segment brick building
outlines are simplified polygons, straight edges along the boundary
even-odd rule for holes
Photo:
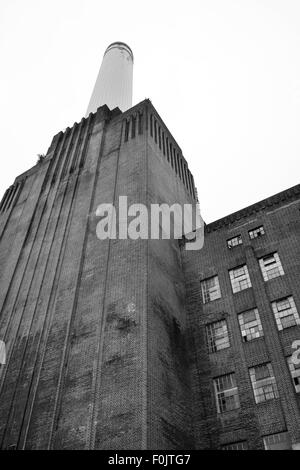
[[[290,361],[292,341],[300,339],[299,316],[299,224],[300,190],[298,186],[207,226],[203,250],[188,252],[177,240],[113,239],[99,240],[96,235],[98,204],[117,203],[119,196],[127,195],[129,204],[194,203],[197,199],[193,178],[180,148],[148,99],[123,113],[103,106],[85,119],[55,136],[45,157],[31,169],[19,176],[5,194],[0,205],[0,340],[6,343],[6,363],[0,366],[0,449],[177,449],[262,448],[274,446],[296,447],[300,441],[299,397],[299,372]]]
[[[300,339],[300,291],[299,287],[300,271],[300,184],[285,191],[221,219],[206,226],[205,246],[195,257],[185,253],[184,268],[186,280],[187,312],[191,338],[193,338],[190,360],[192,368],[193,383],[195,448],[231,449],[299,448],[300,436],[300,369],[291,362],[293,342]]]

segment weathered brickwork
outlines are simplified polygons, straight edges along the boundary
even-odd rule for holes
[[[300,313],[299,281],[300,267],[299,223],[300,190],[298,186],[206,226],[205,243],[202,251],[186,251],[178,240],[114,239],[99,240],[95,234],[99,218],[96,214],[97,207],[104,202],[118,206],[120,196],[127,196],[129,204],[181,204],[196,202],[197,196],[194,181],[180,148],[148,99],[123,113],[102,107],[94,114],[55,136],[45,158],[34,167],[18,177],[0,202],[0,337],[7,345],[7,364],[0,366],[0,449],[217,449],[227,444],[246,441],[249,448],[263,448],[263,436],[288,431],[294,445],[300,442],[299,413],[299,396],[295,392],[286,360],[291,353],[292,342],[300,338],[299,325],[278,331],[271,305],[273,300],[292,295]],[[280,397],[260,404],[255,403],[248,369],[267,362],[272,363]],[[213,378],[235,372],[240,408],[218,414],[213,387]],[[246,343],[242,339],[237,315],[252,308],[259,309],[264,336]],[[224,319],[228,326],[230,347],[209,354],[205,328],[207,324]],[[257,259],[278,251],[285,275],[264,282]],[[233,295],[228,270],[246,264],[253,286]],[[222,297],[204,305],[202,299],[200,281],[218,274]],[[250,241],[248,230],[264,225],[265,236]],[[227,239],[242,235],[242,244],[228,250]]]
[[[205,227],[205,245],[196,257],[186,252],[184,256],[184,268],[186,279],[188,317],[191,342],[194,346],[190,351],[190,362],[192,367],[193,391],[196,412],[194,416],[196,447],[217,449],[226,444],[246,441],[249,449],[263,449],[263,436],[288,431],[293,445],[300,442],[300,396],[296,394],[287,364],[287,358],[292,352],[291,346],[294,340],[300,340],[300,329],[298,325],[278,331],[271,304],[274,300],[293,295],[298,312],[300,311],[299,283],[300,275],[300,186],[297,186]],[[271,361],[279,393],[279,398],[255,404],[249,372],[249,368]],[[217,413],[213,379],[231,373],[235,373],[239,396],[240,405],[238,409],[221,413]],[[206,325],[221,319],[226,319],[229,332],[230,347],[212,353],[208,352],[207,342],[205,329]],[[265,336],[243,343],[237,314],[257,307]],[[258,259],[274,252],[278,252],[285,274],[264,282]],[[252,287],[233,294],[228,270],[247,264]],[[218,275],[222,298],[203,304],[200,285],[200,281]],[[248,231],[260,226],[264,227],[265,235],[251,240]],[[227,245],[227,240],[239,235],[243,238],[241,244],[229,249]]]
[[[45,159],[19,177],[3,198],[0,211],[1,252],[0,337],[7,345],[7,364],[0,368],[0,448],[40,449],[55,448],[85,449],[183,448],[192,442],[192,431],[190,426],[189,385],[185,338],[186,320],[184,303],[185,293],[180,251],[177,241],[119,240],[99,240],[96,235],[97,218],[96,209],[100,203],[113,203],[117,208],[119,196],[128,196],[128,205],[134,203],[188,202],[195,199],[193,181],[179,148],[150,102],[146,100],[122,115],[118,110],[110,111],[105,107],[54,138]],[[173,148],[166,150],[166,137]]]

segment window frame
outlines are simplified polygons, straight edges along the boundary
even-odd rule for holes
[[[293,385],[295,389],[295,393],[299,394],[300,392],[300,364],[296,366],[292,361],[292,355],[288,357],[287,358],[287,362],[289,370]],[[299,383],[298,384],[294,383],[296,378]]]
[[[284,275],[285,273],[279,256],[278,252],[274,252],[259,258],[259,264],[264,281],[267,282],[271,280]],[[268,258],[272,258],[273,256],[274,261],[270,262],[266,265],[264,260]],[[270,266],[274,266],[270,268],[267,267]],[[274,274],[269,274],[272,273]]]
[[[248,450],[248,442],[245,440],[241,441],[226,444],[222,445],[221,449],[224,450],[232,450],[237,451],[244,450]],[[242,446],[241,447],[241,448],[238,447]]]
[[[248,231],[249,238],[250,240],[254,240],[258,238],[260,238],[266,234],[265,230],[263,225],[261,225],[253,229],[249,230]]]
[[[230,281],[231,281],[232,292],[235,293],[245,290],[252,287],[251,279],[249,273],[248,269],[247,264],[245,264],[229,270],[229,272]],[[235,271],[242,270],[240,269],[244,269],[244,273],[242,275],[236,276],[234,274]],[[237,281],[237,279],[242,277],[244,275],[244,279]],[[246,287],[241,287],[242,283],[246,283]],[[236,287],[239,286],[239,288]]]
[[[215,275],[208,278],[201,280],[200,283],[203,304],[206,304],[219,299],[221,298],[221,292],[219,280],[218,275]],[[212,289],[211,288],[207,288],[207,283],[215,278],[216,282]],[[211,298],[211,296],[214,292],[215,290],[217,295],[213,298]]]
[[[236,235],[236,236],[229,239],[227,239],[227,247],[228,249],[232,249],[243,244],[242,235],[240,234],[238,235]],[[237,240],[237,243],[234,243],[234,240]]]
[[[271,302],[271,305],[277,326],[278,330],[281,331],[287,328],[293,327],[299,325],[300,325],[300,319],[299,315],[294,299],[292,295],[275,300]],[[283,304],[284,300],[289,302],[289,308],[282,309],[278,309],[278,305],[281,301]],[[282,322],[282,319],[286,319],[293,316],[293,322],[285,326],[284,323],[286,322]],[[291,312],[288,314],[283,316],[282,312]]]
[[[271,400],[279,398],[279,396],[277,384],[273,369],[271,362],[260,364],[256,366],[249,368],[249,373],[253,392],[256,405],[257,404],[264,403]],[[267,367],[269,375],[259,378],[258,379],[256,375],[259,370],[263,368],[263,367]],[[260,397],[264,397],[264,399],[260,399]],[[258,393],[258,390],[263,392]]]
[[[288,432],[287,431],[283,431],[283,432],[276,433],[263,436],[263,442],[265,451],[266,450],[275,450],[274,448],[270,447],[268,449],[268,445],[270,446],[278,444],[277,445],[283,442],[285,442],[289,445],[288,449],[292,449],[291,442],[291,440]],[[271,438],[275,441],[277,435],[278,437],[281,436],[282,436],[285,435],[287,439],[283,440],[280,440],[276,442],[271,443],[267,444],[266,441],[267,439],[271,439]]]
[[[235,373],[225,374],[221,376],[216,377],[213,379],[213,383],[215,395],[216,405],[218,414],[222,414],[226,412],[233,411],[240,408],[240,403],[237,383],[236,382]],[[230,377],[232,387],[224,388],[220,388],[221,380],[227,379]],[[232,404],[231,398],[234,397],[233,401],[235,405],[234,407],[225,407],[227,398]]]
[[[238,314],[238,318],[240,329],[241,334],[243,342],[246,343],[262,337],[264,337],[264,333],[259,313],[258,309],[255,306],[255,308],[244,311]],[[241,321],[243,318],[243,316],[251,312],[253,312],[255,316],[255,320],[247,321]],[[257,328],[256,331],[250,331],[254,329],[255,328]],[[252,325],[256,321],[257,325]],[[260,334],[257,336],[256,332]],[[248,327],[244,325],[249,325]],[[246,332],[249,330],[249,333]]]
[[[208,350],[210,354],[219,352],[230,347],[230,342],[228,326],[226,319],[222,319],[206,324],[206,338]],[[225,326],[226,332],[223,331],[223,334],[215,334],[216,330],[212,329],[219,324],[223,324]],[[217,342],[218,340],[221,341],[221,347],[218,347]]]

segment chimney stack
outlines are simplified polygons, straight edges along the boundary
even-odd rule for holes
[[[96,112],[99,106],[106,105],[112,110],[117,106],[123,112],[132,107],[132,94],[133,72],[133,62],[134,60],[132,51],[129,46],[121,42],[114,42],[108,46],[105,52],[100,69],[91,98],[89,104],[86,115]]]

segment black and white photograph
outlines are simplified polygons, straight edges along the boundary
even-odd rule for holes
[[[204,465],[204,460],[218,455],[225,462],[233,452],[244,457],[267,451],[300,450],[300,0],[111,0],[0,0],[0,415],[0,458],[23,449],[23,456],[44,451],[99,451],[98,465],[128,465],[134,468]]]

